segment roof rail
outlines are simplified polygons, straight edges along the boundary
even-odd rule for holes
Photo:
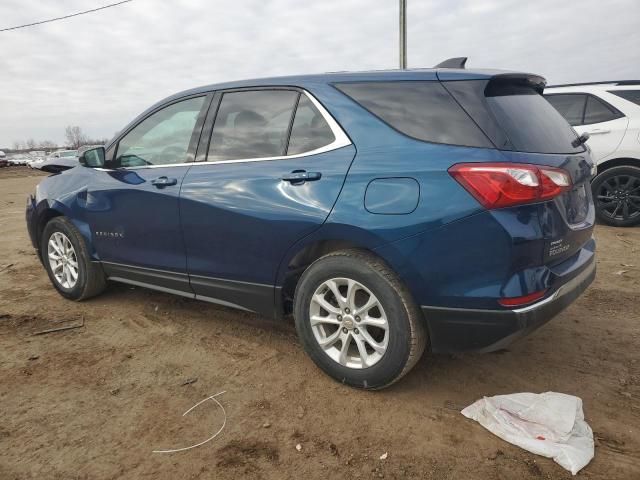
[[[464,69],[468,57],[454,57],[446,60],[436,65],[434,68],[445,68]]]
[[[545,88],[563,87],[578,86],[601,85],[608,84],[612,84],[617,86],[632,85],[640,85],[640,80],[612,80],[608,81],[586,82],[579,83],[561,84],[553,85],[549,85]]]

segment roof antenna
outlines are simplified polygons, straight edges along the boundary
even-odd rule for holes
[[[434,68],[445,68],[464,69],[467,61],[468,57],[454,57],[446,60],[436,65]]]

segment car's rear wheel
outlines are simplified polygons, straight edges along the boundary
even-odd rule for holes
[[[601,222],[612,226],[625,227],[640,224],[640,168],[631,166],[618,166],[607,169],[596,177],[592,183],[592,188],[596,210],[596,215]]]
[[[84,240],[80,233],[73,223],[64,217],[54,217],[45,227],[41,239],[41,254],[45,268],[53,285],[63,297],[78,301],[92,297],[102,292],[106,285],[106,278],[100,265],[92,262]]]
[[[421,356],[425,348],[427,337],[421,314],[406,288],[386,264],[370,253],[357,250],[345,250],[326,255],[312,264],[303,274],[296,288],[294,313],[298,334],[306,351],[317,365],[334,379],[352,386],[367,389],[377,389],[385,387],[397,381],[409,371]]]

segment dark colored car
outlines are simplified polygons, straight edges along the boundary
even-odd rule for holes
[[[101,293],[109,279],[276,317],[293,314],[302,345],[317,365],[338,381],[361,388],[383,388],[406,374],[427,347],[431,352],[488,351],[498,349],[545,323],[579,296],[595,277],[594,210],[589,183],[594,163],[573,130],[542,96],[545,80],[536,75],[490,70],[427,69],[423,70],[312,75],[233,82],[194,89],[171,96],[145,111],[107,145],[81,153],[79,166],[44,179],[28,202],[26,217],[30,236],[55,288],[67,299],[82,300]]]

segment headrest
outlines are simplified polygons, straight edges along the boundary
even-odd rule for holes
[[[247,110],[242,110],[236,117],[234,121],[234,127],[253,127],[262,126],[266,124],[266,119],[259,114],[253,111]]]

